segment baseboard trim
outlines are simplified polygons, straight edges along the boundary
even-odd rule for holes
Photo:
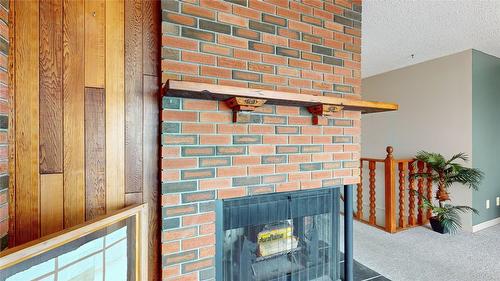
[[[472,231],[473,233],[490,227],[495,225],[500,224],[500,217],[475,225],[472,226]]]

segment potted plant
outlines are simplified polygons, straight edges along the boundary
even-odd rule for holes
[[[448,188],[455,183],[462,184],[477,191],[484,174],[480,170],[463,166],[459,161],[467,162],[469,157],[464,153],[460,153],[452,156],[448,161],[441,154],[422,151],[416,155],[415,160],[424,162],[431,169],[429,173],[414,173],[412,176],[416,178],[422,177],[431,179],[437,186],[436,194],[435,198],[438,203],[437,205],[433,204],[432,198],[427,198],[422,194],[418,194],[413,189],[412,193],[417,194],[421,197],[423,202],[422,207],[430,209],[433,215],[430,219],[431,226],[434,231],[442,233],[448,233],[452,234],[457,232],[461,227],[459,213],[473,212],[477,215],[477,210],[468,206],[454,206],[445,202],[450,200]]]
[[[475,214],[478,214],[477,210],[468,206],[454,206],[450,204],[442,204],[442,206],[437,206],[432,203],[429,199],[413,190],[413,192],[417,193],[423,200],[422,207],[430,209],[434,215],[429,219],[432,229],[435,231],[442,234],[446,233],[453,234],[457,232],[461,227],[461,223],[459,214],[464,213],[471,212]]]

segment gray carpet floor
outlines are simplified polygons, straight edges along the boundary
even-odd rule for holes
[[[500,224],[473,234],[463,232],[453,236],[436,233],[426,227],[419,227],[394,234],[390,234],[367,225],[355,221],[354,230],[354,258],[359,262],[393,281],[427,281],[431,280],[450,281],[481,281],[500,280]]]

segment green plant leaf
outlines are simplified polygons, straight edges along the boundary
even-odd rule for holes
[[[464,185],[477,191],[481,182],[484,177],[484,173],[477,169],[473,168],[460,167],[462,168],[455,173],[449,176],[448,183],[449,181],[450,185],[454,183],[459,183]]]
[[[459,159],[465,162],[469,161],[467,160],[469,159],[467,154],[462,152],[459,153],[454,155],[445,163],[450,164],[456,160]]]
[[[446,165],[446,161],[444,157],[440,154],[436,153],[432,153],[424,151],[419,151],[421,152],[418,152],[415,158],[428,164],[431,168],[437,172],[444,170]]]
[[[474,208],[468,206],[464,206],[456,205],[458,206],[453,206],[453,208],[454,208],[458,211],[462,212],[463,213],[471,212],[477,215],[479,214],[478,210]]]

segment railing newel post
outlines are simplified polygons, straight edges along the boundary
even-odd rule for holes
[[[395,186],[396,188],[395,179],[395,161],[393,157],[393,149],[391,145],[386,148],[387,153],[387,157],[384,161],[385,165],[385,231],[392,233],[396,232],[396,200],[395,192],[396,194]]]

